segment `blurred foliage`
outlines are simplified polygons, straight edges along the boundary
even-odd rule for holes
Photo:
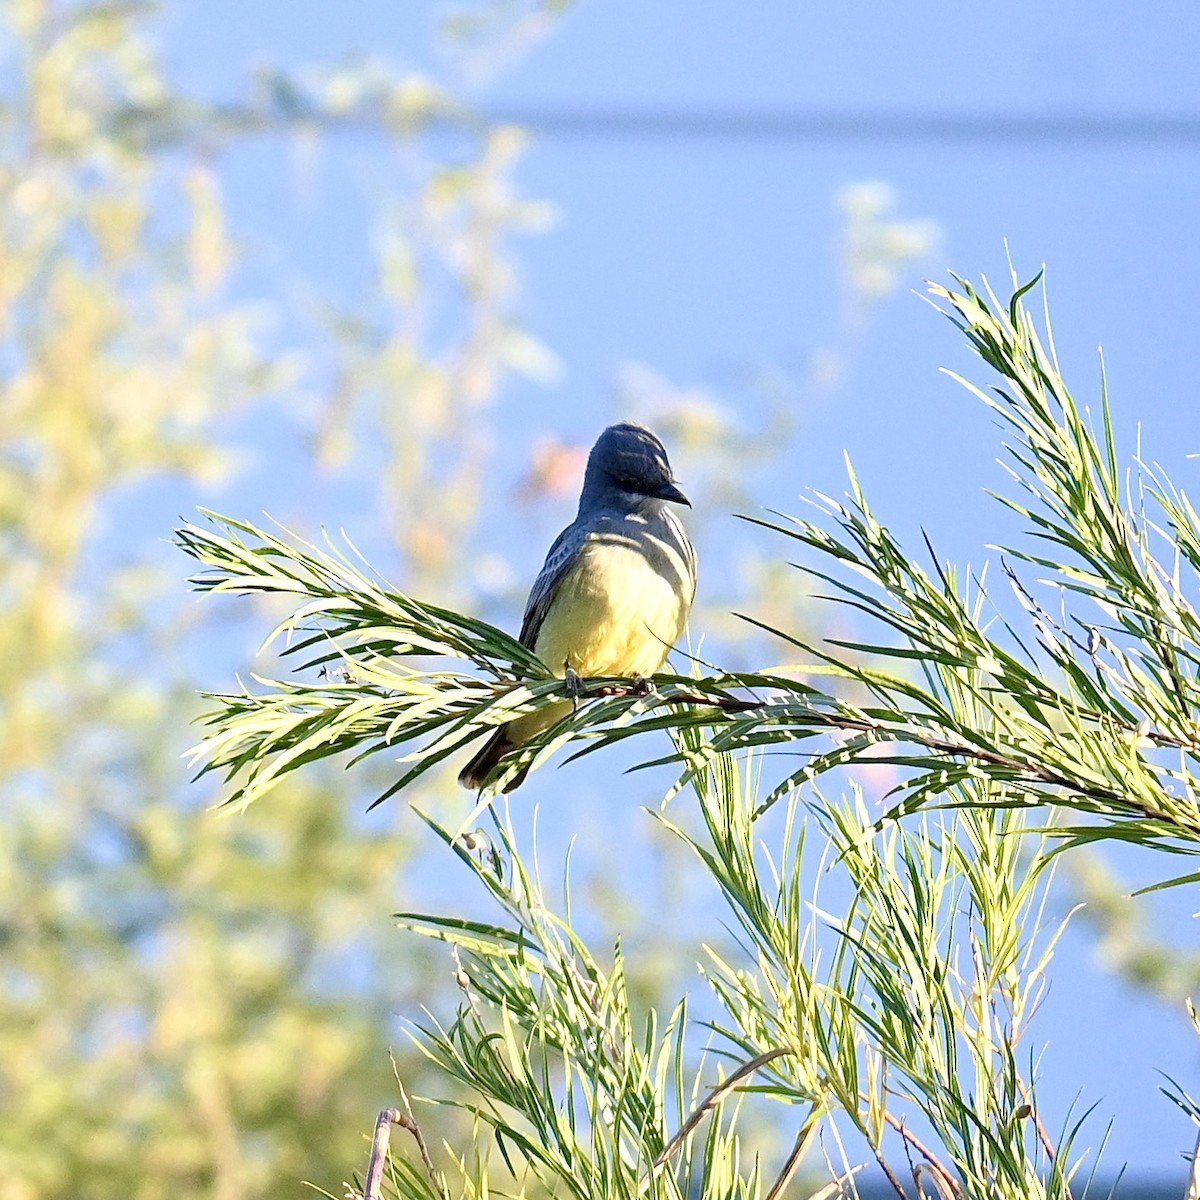
[[[8,71],[0,103],[0,533],[5,621],[0,632],[0,744],[5,806],[0,856],[0,1198],[293,1196],[301,1177],[324,1178],[357,1155],[358,1136],[393,1085],[386,1051],[408,986],[430,994],[429,963],[397,943],[388,921],[406,855],[399,814],[367,824],[343,776],[317,773],[286,787],[280,807],[230,822],[200,808],[179,763],[194,705],[196,660],[207,654],[162,543],[144,503],[156,481],[185,494],[229,478],[247,456],[247,418],[283,397],[310,400],[311,444],[326,470],[349,469],[350,422],[386,452],[378,495],[410,580],[442,587],[479,502],[473,483],[485,445],[462,440],[463,415],[487,410],[505,373],[538,353],[507,318],[506,235],[545,216],[514,197],[508,179],[521,144],[515,131],[486,129],[428,79],[399,77],[368,61],[322,71],[261,74],[238,104],[219,106],[177,95],[160,67],[146,4],[9,1],[0,8]],[[383,238],[378,293],[367,319],[331,322],[328,352],[340,366],[329,388],[307,377],[304,357],[264,343],[271,308],[228,299],[238,257],[220,191],[220,152],[247,134],[273,129],[307,139],[355,122],[400,140],[455,129],[453,165],[432,154]],[[450,296],[459,320],[430,336],[421,322]],[[433,509],[452,525],[449,539],[430,532]]]
[[[1162,928],[1162,914],[1146,899],[1131,902],[1133,888],[1110,862],[1098,855],[1077,855],[1066,862],[1064,883],[1073,901],[1081,907],[1076,921],[1092,928],[1095,934],[1094,954],[1103,969],[1117,972],[1132,987],[1163,1000],[1176,1010],[1200,992],[1200,952]]]

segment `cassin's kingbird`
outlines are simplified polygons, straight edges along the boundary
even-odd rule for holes
[[[696,590],[696,555],[685,530],[666,502],[691,505],[675,483],[663,444],[650,430],[631,422],[605,428],[589,455],[576,519],[555,539],[527,600],[520,638],[555,675],[648,677],[659,669],[684,627]],[[467,788],[478,789],[503,755],[558,720],[569,706],[566,701],[499,727],[458,776]],[[524,770],[506,784],[504,791],[516,789],[527,774]]]

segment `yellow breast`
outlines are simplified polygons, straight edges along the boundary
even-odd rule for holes
[[[656,672],[683,631],[695,588],[690,569],[678,550],[662,539],[641,533],[637,536],[602,534],[589,538],[572,569],[560,583],[536,640],[535,653],[552,671],[562,676],[569,664],[580,676],[624,675],[648,676]]]

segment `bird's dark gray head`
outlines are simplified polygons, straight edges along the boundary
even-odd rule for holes
[[[690,502],[675,483],[665,449],[657,436],[647,428],[632,422],[623,422],[604,429],[591,451],[585,474],[581,505],[608,501],[631,507],[648,498],[674,502],[690,506]]]

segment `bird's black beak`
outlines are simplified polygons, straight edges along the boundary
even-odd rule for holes
[[[672,482],[668,482],[663,485],[653,494],[655,498],[680,504],[691,507],[691,502],[681,490]]]

